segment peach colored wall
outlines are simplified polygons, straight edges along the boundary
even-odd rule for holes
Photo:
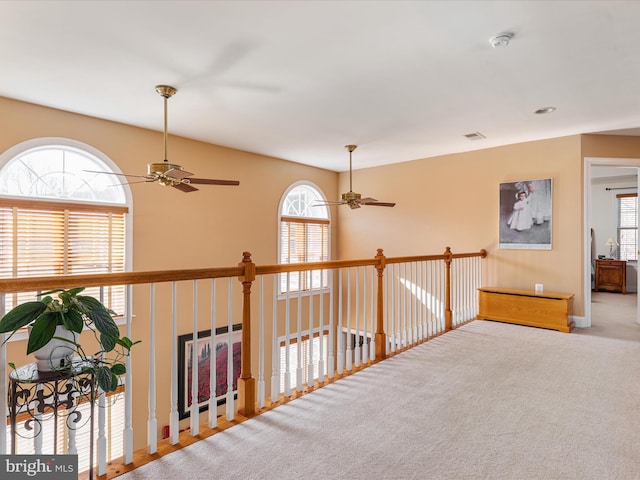
[[[603,135],[592,135],[582,135],[582,155],[585,157],[624,158],[640,158],[640,136],[625,136]]]
[[[343,258],[373,257],[376,248],[384,248],[387,256],[442,253],[447,245],[455,252],[477,251],[484,248],[490,253],[485,264],[485,285],[532,289],[535,283],[543,283],[546,291],[570,292],[576,294],[575,315],[583,315],[582,273],[582,174],[579,135],[400,163],[377,168],[356,170],[353,175],[354,190],[380,200],[398,202],[395,208],[366,207],[355,211],[339,206],[339,237],[340,253]],[[499,183],[542,178],[553,178],[552,250],[515,250],[499,249],[498,242]],[[348,188],[348,175],[340,174],[340,192]]]

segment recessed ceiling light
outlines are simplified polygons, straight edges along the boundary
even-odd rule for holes
[[[510,32],[504,32],[492,37],[489,41],[493,48],[506,47],[509,43],[512,38],[513,38],[514,34]]]
[[[545,114],[554,112],[557,109],[554,107],[546,107],[538,109],[533,113],[538,114]]]

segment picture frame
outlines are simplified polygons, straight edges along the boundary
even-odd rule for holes
[[[523,180],[515,182],[500,183],[499,194],[499,248],[504,249],[519,249],[552,250],[552,211],[553,183],[551,178],[533,180]]]
[[[233,388],[234,398],[237,398],[237,386],[241,371],[241,346],[242,324],[234,324],[230,334],[227,327],[220,327],[215,329],[216,375],[216,402],[218,406],[225,404],[228,387],[227,383],[228,361],[228,349],[230,344],[233,351],[232,357],[233,369]],[[178,336],[178,404],[179,420],[190,416],[192,400],[192,377],[191,373],[192,363],[193,333]],[[198,331],[197,345],[198,351],[198,403],[200,412],[208,410],[210,391],[210,374],[211,330]]]

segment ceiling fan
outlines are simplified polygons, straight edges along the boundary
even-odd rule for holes
[[[234,180],[225,180],[198,178],[192,177],[193,173],[186,171],[180,165],[168,162],[167,152],[167,100],[177,92],[175,87],[164,85],[159,85],[154,88],[164,99],[164,161],[155,163],[151,163],[147,165],[147,175],[131,175],[112,172],[92,172],[95,173],[105,173],[128,177],[139,178],[143,180],[129,183],[148,183],[157,182],[161,185],[166,186],[170,186],[187,193],[199,190],[192,185],[222,185],[237,186],[241,182]]]
[[[332,205],[348,205],[352,210],[364,206],[371,206],[394,207],[396,203],[392,202],[381,202],[373,198],[368,197],[362,198],[361,194],[353,192],[352,185],[352,153],[358,147],[355,145],[346,145],[345,147],[349,152],[349,185],[350,189],[349,192],[341,194],[341,201],[333,201],[323,202],[323,204]]]

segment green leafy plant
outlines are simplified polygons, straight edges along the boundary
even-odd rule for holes
[[[41,300],[26,302],[15,307],[0,320],[0,333],[11,333],[5,342],[20,329],[27,326],[31,327],[28,338],[27,354],[33,353],[46,345],[54,338],[71,343],[77,356],[72,365],[61,368],[69,371],[93,374],[99,387],[106,392],[115,391],[118,385],[118,377],[126,372],[125,361],[133,345],[140,342],[134,342],[125,336],[121,337],[119,330],[113,318],[115,313],[93,297],[79,294],[86,288],[78,287],[67,290],[57,289],[40,294]],[[99,345],[99,350],[92,355],[87,355],[80,343],[54,336],[56,329],[59,325],[79,335],[85,328],[92,331]]]

